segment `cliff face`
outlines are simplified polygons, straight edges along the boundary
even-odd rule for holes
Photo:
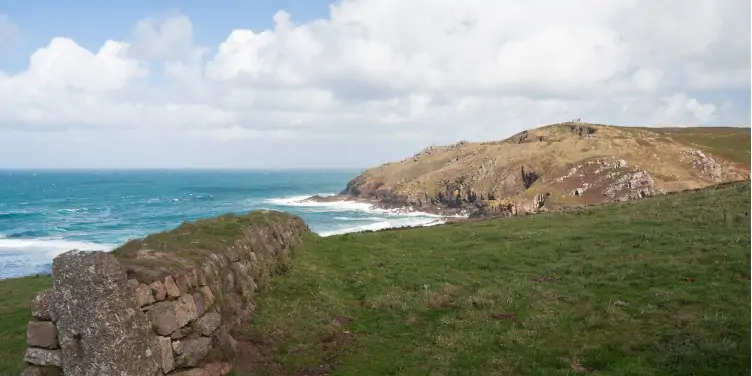
[[[724,182],[749,179],[749,128],[632,128],[580,123],[561,123],[522,132],[502,141],[478,143],[460,142],[451,146],[430,147],[402,161],[388,163],[365,171],[350,181],[339,197],[376,201],[382,207],[407,207],[417,210],[447,214],[462,213],[476,215],[510,215],[564,206],[636,199],[666,192],[698,188]]]

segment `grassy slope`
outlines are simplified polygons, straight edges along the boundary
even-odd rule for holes
[[[31,319],[30,310],[30,302],[38,292],[51,286],[51,279],[47,276],[0,280],[0,296],[2,300],[0,304],[0,376],[10,375],[17,376],[23,369],[23,355],[26,348],[26,333],[27,323]]]
[[[552,213],[507,220],[453,224],[439,227],[337,236],[310,242],[297,251],[290,273],[276,278],[259,298],[256,325],[244,332],[244,339],[254,343],[261,358],[255,365],[257,375],[314,375],[329,372],[334,375],[499,375],[503,374],[716,375],[749,374],[750,350],[749,312],[750,224],[750,188],[747,182],[709,190],[658,197],[625,204],[583,208],[572,213]],[[31,298],[50,283],[47,276],[0,281],[0,375],[17,375],[20,371]]]
[[[553,213],[508,220],[459,224],[430,228],[328,237],[297,252],[291,273],[278,278],[260,300],[256,326],[248,330],[247,338],[266,350],[264,359],[256,366],[262,375],[312,375],[332,368],[332,375],[550,375],[554,374],[647,375],[728,375],[749,374],[750,350],[749,270],[750,266],[750,187],[746,182],[703,191],[665,196],[624,204],[585,208],[570,214]]]

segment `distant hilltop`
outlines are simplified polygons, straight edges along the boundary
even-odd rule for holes
[[[544,211],[568,206],[630,200],[676,191],[699,188],[731,181],[748,180],[750,168],[750,129],[726,127],[668,127],[664,128],[626,127],[587,123],[577,120],[554,124],[520,132],[504,140],[474,143],[463,141],[447,146],[433,146],[401,161],[388,163],[366,170],[351,180],[340,194],[329,199],[345,199],[371,202],[383,208],[400,208],[448,215],[457,214],[476,216],[515,215],[520,213]]]

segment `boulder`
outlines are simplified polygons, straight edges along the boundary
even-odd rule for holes
[[[176,283],[181,294],[186,294],[190,292],[191,286],[190,278],[187,275],[183,274],[178,276],[175,279],[175,283]]]
[[[54,351],[57,357],[49,353],[50,357],[44,358],[48,365],[62,362],[65,375],[88,376],[111,375],[153,375],[160,367],[157,341],[147,317],[140,309],[132,292],[128,290],[125,270],[109,252],[85,252],[73,250],[62,254],[54,259],[52,268],[54,313],[57,317],[57,329],[61,350],[43,350],[49,352]]]
[[[207,337],[196,337],[198,338],[193,338],[182,341],[182,351],[176,360],[176,366],[181,367],[194,367],[207,355],[211,346],[211,339]]]
[[[59,344],[56,325],[49,321],[32,321],[28,323],[27,330],[27,346],[40,347],[50,349],[59,349]]]
[[[206,308],[205,300],[203,294],[197,292],[192,294],[191,294],[193,298],[196,308],[197,314],[198,316],[202,316],[206,311],[207,307]]]
[[[38,293],[31,303],[31,312],[33,316],[41,320],[54,321],[52,308],[53,306],[52,304],[53,292],[51,288],[49,288]]]

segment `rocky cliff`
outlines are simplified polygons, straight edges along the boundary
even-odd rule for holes
[[[230,215],[183,224],[176,229],[129,242],[110,253],[69,251],[54,258],[52,273],[53,287],[38,294],[31,304],[34,320],[28,323],[26,361],[28,366],[22,375],[119,376],[218,376],[228,374],[238,345],[233,336],[234,330],[248,325],[255,308],[254,297],[258,288],[285,263],[294,247],[310,232],[300,217],[274,212],[253,212],[242,216]]]
[[[550,125],[522,132],[502,141],[475,143],[462,141],[450,146],[430,147],[402,161],[388,163],[365,171],[350,181],[341,193],[332,199],[364,200],[385,208],[400,208],[446,214],[462,213],[473,216],[514,215],[525,212],[533,212],[565,206],[637,199],[667,192],[698,188],[724,182],[749,179],[749,128],[634,128],[572,122]]]

